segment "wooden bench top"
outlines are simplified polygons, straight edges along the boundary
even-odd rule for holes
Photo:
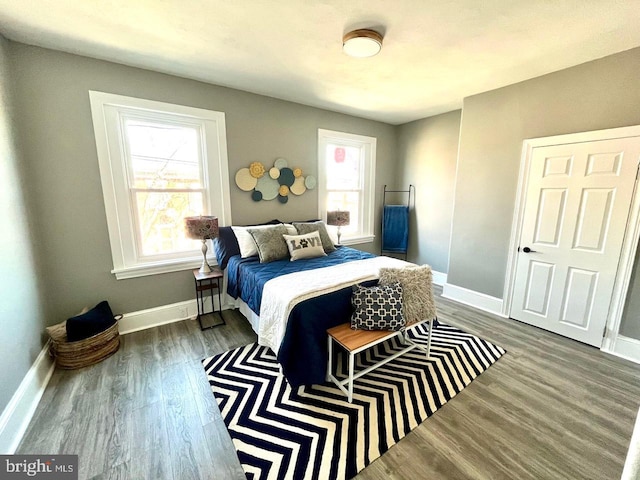
[[[332,338],[349,351],[355,350],[370,343],[375,342],[386,337],[395,335],[399,332],[393,331],[388,331],[374,330],[372,331],[356,329],[351,329],[350,323],[345,323],[327,330],[327,332]]]

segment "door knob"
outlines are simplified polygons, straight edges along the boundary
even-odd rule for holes
[[[528,247],[525,247],[522,249],[524,253],[537,253],[536,251],[532,250]]]

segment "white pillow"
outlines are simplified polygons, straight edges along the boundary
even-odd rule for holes
[[[291,261],[308,258],[313,258],[322,256],[326,256],[322,243],[319,232],[315,231],[304,235],[283,235],[291,257]]]
[[[268,225],[250,226],[246,227],[240,226],[233,226],[231,227],[237,239],[240,251],[241,257],[246,258],[252,256],[257,256],[259,253],[256,242],[253,237],[248,231],[249,228],[254,229],[262,229],[272,227],[278,224],[270,224]],[[291,235],[296,235],[298,230],[291,224],[283,224]]]
[[[249,227],[233,226],[231,227],[237,239],[240,250],[241,257],[245,258],[258,255],[258,251],[257,246],[252,236],[248,231],[249,228],[254,229],[262,229],[271,227],[274,225],[263,225],[261,226],[253,226]]]
[[[296,227],[292,224],[286,223],[283,225],[287,228],[289,236],[290,235],[298,235],[298,233]]]

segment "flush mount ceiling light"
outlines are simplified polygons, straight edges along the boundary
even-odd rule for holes
[[[343,37],[343,49],[346,54],[353,57],[362,58],[374,56],[379,53],[382,47],[383,36],[375,31],[368,29],[359,29],[346,33]]]

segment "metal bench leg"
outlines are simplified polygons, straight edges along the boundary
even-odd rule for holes
[[[355,355],[351,352],[349,352],[349,371],[348,394],[348,403],[352,403],[353,394],[354,368],[354,357]]]
[[[326,376],[326,381],[330,381],[331,380],[332,370],[332,359],[333,355],[332,350],[332,337],[329,335],[327,336],[328,340],[328,360]]]
[[[430,353],[432,338],[433,323],[433,319],[423,322],[429,325],[427,344],[426,348],[421,344],[415,342],[409,337],[408,333],[408,329],[403,333],[402,338],[402,343],[409,344],[418,349],[426,353],[427,359],[430,359]]]
[[[427,359],[431,358],[430,357],[430,352],[432,336],[433,326],[433,320],[432,318],[429,322],[428,340],[427,343]]]

